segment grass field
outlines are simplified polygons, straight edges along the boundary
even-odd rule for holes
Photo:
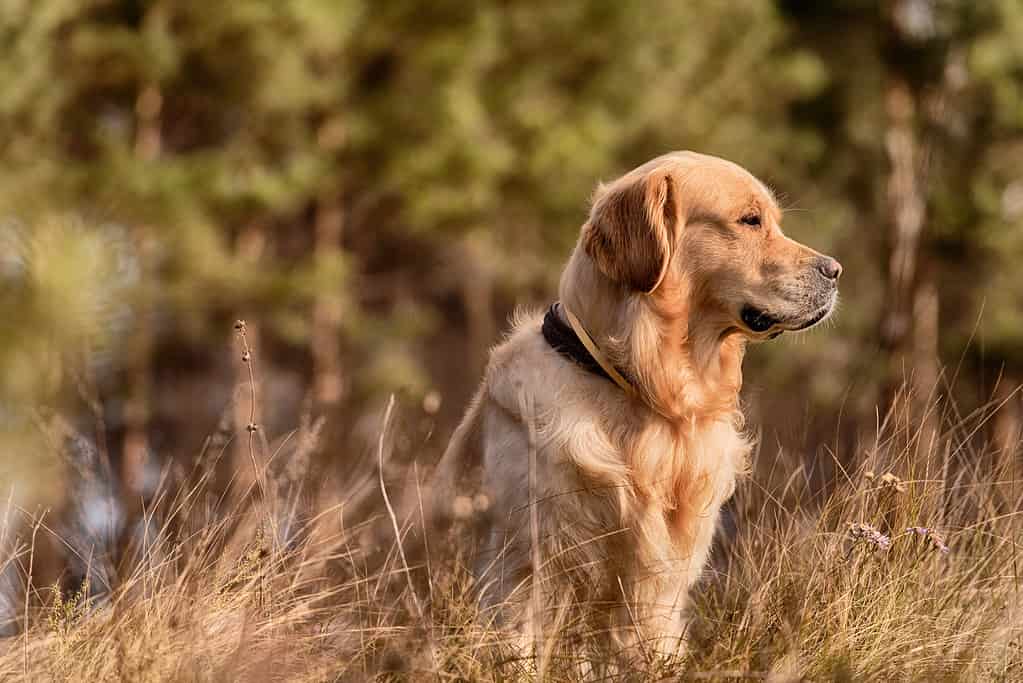
[[[104,597],[35,584],[17,612],[29,629],[0,643],[0,680],[296,680],[327,681],[396,680],[565,681],[597,676],[601,663],[580,663],[586,650],[561,641],[559,632],[544,633],[541,656],[516,651],[474,606],[471,582],[456,561],[425,563],[402,556],[395,531],[399,525],[403,544],[419,531],[393,521],[381,497],[382,480],[370,466],[340,494],[314,490],[306,464],[316,444],[316,426],[304,425],[286,453],[262,467],[248,497],[220,500],[207,484],[215,453],[205,450],[191,471],[171,473],[132,556],[110,572],[113,590]],[[645,662],[615,680],[921,680],[1009,681],[1023,679],[1023,620],[1019,453],[987,446],[980,438],[996,404],[964,417],[934,401],[929,415],[910,417],[910,410],[895,407],[853,454],[835,454],[825,449],[814,457],[848,464],[826,485],[812,484],[805,454],[758,452],[732,502],[711,566],[695,592],[688,655],[678,662]],[[33,544],[51,528],[37,517],[9,546],[21,580],[33,570]],[[375,456],[386,460],[386,439]],[[438,547],[447,539],[426,537]]]

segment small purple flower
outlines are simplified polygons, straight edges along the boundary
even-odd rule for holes
[[[877,550],[884,552],[890,548],[891,542],[890,537],[882,533],[877,529],[871,525],[862,523],[849,523],[848,528],[849,534],[854,540],[861,541],[873,546]]]
[[[905,533],[912,533],[927,539],[931,547],[946,555],[950,550],[942,537],[935,530],[925,527],[914,526],[905,529]]]

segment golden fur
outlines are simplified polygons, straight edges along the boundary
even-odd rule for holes
[[[478,546],[476,573],[485,605],[498,609],[505,622],[526,632],[535,624],[556,620],[605,634],[604,642],[621,649],[638,643],[645,652],[676,653],[683,640],[686,597],[708,558],[721,506],[730,496],[750,450],[738,401],[745,343],[818,322],[833,306],[839,264],[785,237],[779,229],[781,214],[769,190],[746,171],[726,161],[685,151],[659,157],[598,190],[588,219],[560,280],[559,300],[577,315],[600,348],[634,385],[639,395],[632,399],[613,383],[585,371],[549,347],[540,332],[542,315],[519,315],[508,338],[493,350],[483,382],[446,452],[434,480],[436,513],[449,516],[454,502],[476,499]],[[544,615],[531,612],[532,540],[528,522],[530,503],[536,500]],[[530,423],[535,429],[535,486],[529,486]]]

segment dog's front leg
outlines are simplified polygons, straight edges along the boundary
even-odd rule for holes
[[[687,588],[683,577],[667,573],[659,573],[638,578],[634,575],[616,577],[617,605],[613,611],[612,622],[613,639],[624,660],[645,660],[648,665],[660,660],[677,658],[684,654],[685,644],[686,622],[684,616]]]
[[[528,434],[525,427],[514,416],[497,404],[489,401],[483,406],[483,493],[489,504],[486,516],[488,528],[482,531],[474,568],[482,609],[495,612],[495,621],[506,624],[513,621],[507,613],[512,603],[517,603],[521,597],[513,595],[528,578],[530,571],[528,524]]]

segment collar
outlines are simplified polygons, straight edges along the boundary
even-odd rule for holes
[[[582,368],[615,383],[631,398],[637,394],[632,384],[613,365],[602,352],[576,316],[563,303],[555,302],[548,310],[543,320],[542,333],[545,339],[554,350],[573,361]],[[558,314],[559,307],[568,321],[567,326]]]

